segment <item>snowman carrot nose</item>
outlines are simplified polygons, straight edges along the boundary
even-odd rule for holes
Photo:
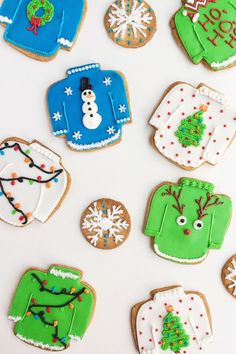
[[[188,236],[191,234],[191,230],[187,229],[185,229],[184,232],[185,235]]]

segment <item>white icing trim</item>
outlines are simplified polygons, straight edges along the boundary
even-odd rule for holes
[[[128,118],[125,118],[117,120],[118,125],[120,123],[124,123],[130,121],[130,117],[126,117]]]
[[[236,265],[236,258],[233,258],[231,264],[231,266],[227,268],[228,273],[225,278],[227,280],[231,282],[231,284],[229,284],[228,289],[233,289],[234,287],[233,296],[236,296]]]
[[[54,346],[50,346],[47,344],[45,344],[41,342],[37,342],[32,339],[30,339],[26,338],[19,334],[16,334],[17,337],[21,340],[36,347],[37,347],[48,350],[55,351],[61,351],[65,349],[63,345],[63,347]]]
[[[55,153],[44,147],[38,143],[33,143],[29,145],[33,150],[51,160],[57,163],[60,163],[60,159],[58,155],[55,154]]]
[[[69,335],[69,338],[72,340],[80,342],[81,340],[82,339],[78,336],[73,335]]]
[[[83,66],[72,68],[67,71],[68,76],[69,75],[74,74],[80,72],[86,71],[91,69],[100,68],[100,64],[94,63],[95,64],[90,64]]]
[[[186,296],[184,291],[182,287],[177,287],[175,288],[170,290],[159,292],[154,295],[154,299],[153,300],[154,302],[158,302],[161,301],[166,300],[177,297],[178,296],[182,296],[180,297]]]
[[[10,225],[17,227],[22,227],[25,226],[21,223],[13,222],[12,221],[7,219],[6,217],[1,214],[0,215],[0,219],[5,222],[9,224]]]
[[[0,15],[0,22],[10,24],[12,24],[12,20],[10,19],[6,16]]]
[[[155,349],[151,349],[153,350],[146,350],[148,351],[145,350],[141,351],[141,354],[158,354],[158,351]]]
[[[66,278],[76,280],[80,278],[79,276],[69,272],[65,272],[60,270],[60,269],[59,269],[54,268],[50,269],[49,273],[57,277],[63,278],[64,279]]]
[[[210,89],[210,88],[205,86],[201,86],[198,90],[201,95],[208,97],[216,101],[225,106],[226,105],[228,105],[228,103],[224,95],[221,94],[215,91]]]
[[[154,247],[156,254],[163,258],[174,261],[175,262],[181,263],[190,264],[198,263],[204,260],[205,260],[208,255],[208,253],[207,253],[203,256],[198,258],[192,259],[177,258],[177,257],[170,256],[166,254],[159,251],[158,247],[155,243]]]
[[[17,322],[22,320],[22,317],[18,316],[8,316],[8,319],[13,321],[13,322],[17,323]]]
[[[113,136],[112,137],[102,141],[95,143],[84,145],[81,144],[81,145],[76,144],[70,141],[67,142],[70,147],[75,150],[80,151],[92,149],[100,148],[105,146],[119,139],[121,132],[119,129],[118,132]]]
[[[72,47],[73,43],[74,42],[71,42],[68,40],[62,37],[63,38],[59,38],[58,40],[58,44],[59,43],[64,46],[70,48]]]
[[[233,56],[222,62],[215,62],[211,63],[211,67],[214,68],[218,69],[223,68],[224,68],[235,63],[236,61],[236,55],[233,55]]]
[[[54,132],[53,133],[54,136],[56,136],[68,133],[69,132],[65,129],[66,130],[61,130]]]

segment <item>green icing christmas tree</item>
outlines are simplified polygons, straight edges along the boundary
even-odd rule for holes
[[[189,346],[189,339],[190,337],[186,333],[181,322],[180,317],[174,315],[173,312],[174,310],[172,306],[168,306],[170,307],[167,307],[167,315],[164,317],[163,322],[163,327],[161,345],[162,350],[166,350],[170,349],[172,352],[176,353],[180,353],[181,349]]]
[[[206,111],[207,111],[207,106],[203,105],[199,107],[199,111],[195,113],[191,116],[189,116],[185,119],[182,120],[180,125],[176,133],[175,134],[177,137],[180,143],[181,144],[185,147],[189,146],[193,146],[197,147],[199,146],[204,134],[206,127],[206,126],[203,122],[203,116]]]

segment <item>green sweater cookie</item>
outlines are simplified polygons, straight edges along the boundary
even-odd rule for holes
[[[145,235],[154,237],[154,247],[157,254],[162,257],[176,262],[189,264],[203,261],[207,256],[209,249],[217,249],[221,248],[227,230],[230,223],[232,208],[231,199],[227,196],[213,194],[214,186],[210,183],[188,178],[182,178],[178,184],[166,183],[161,185],[155,192],[152,198],[145,230]]]
[[[70,340],[81,340],[91,320],[95,304],[95,296],[94,292],[88,285],[81,282],[82,275],[80,271],[55,265],[50,267],[47,273],[37,269],[28,270],[22,277],[16,291],[9,310],[9,318],[15,322],[15,327],[14,331],[16,336],[25,342],[40,348],[55,351],[65,350],[70,344]]]
[[[187,0],[184,5],[176,14],[174,18],[175,27],[182,43],[193,63],[197,64],[204,60],[214,70],[219,70],[236,64],[236,0]]]

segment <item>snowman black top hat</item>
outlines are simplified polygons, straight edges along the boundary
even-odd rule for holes
[[[92,86],[90,83],[90,79],[86,77],[82,78],[81,77],[81,82],[80,89],[83,93],[84,90],[92,90],[93,87]]]

